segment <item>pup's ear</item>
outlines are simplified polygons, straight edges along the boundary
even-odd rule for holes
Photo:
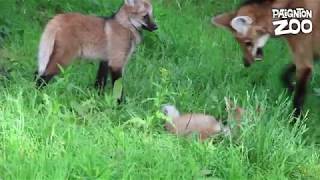
[[[125,4],[130,6],[134,6],[136,4],[136,0],[125,0]]]
[[[226,111],[230,111],[230,110],[235,108],[235,105],[232,100],[226,97],[224,99],[225,101]]]
[[[235,13],[233,12],[229,13],[225,13],[212,17],[211,22],[212,24],[217,26],[220,27],[228,28],[229,30],[233,30],[233,28],[231,26],[231,22],[234,17],[235,17]]]

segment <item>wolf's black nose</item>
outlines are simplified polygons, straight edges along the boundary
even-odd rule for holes
[[[157,24],[152,24],[150,28],[152,32],[153,31],[154,31],[158,29],[158,28]]]
[[[158,28],[158,27],[155,23],[154,26],[154,28],[152,29],[157,30]]]

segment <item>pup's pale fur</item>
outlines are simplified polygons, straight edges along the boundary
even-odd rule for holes
[[[171,105],[165,105],[163,108],[163,113],[171,119],[173,121],[165,123],[165,128],[170,132],[178,135],[185,136],[189,135],[193,133],[198,133],[200,137],[201,140],[204,140],[214,135],[221,133],[229,133],[229,128],[224,126],[212,116],[207,115],[203,114],[198,114],[196,113],[180,115],[179,111],[177,110],[175,106]]]

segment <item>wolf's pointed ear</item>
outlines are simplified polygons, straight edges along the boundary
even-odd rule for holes
[[[125,0],[125,4],[130,6],[134,6],[136,2],[136,0]]]
[[[248,16],[238,16],[234,18],[233,18],[230,24],[233,29],[237,31],[237,32],[242,34],[246,34],[249,28],[253,22],[252,18]]]
[[[215,25],[219,27],[223,27],[228,28],[231,30],[232,30],[231,24],[230,24],[232,20],[235,16],[235,13],[231,12],[233,13],[226,13],[216,16],[212,17],[211,22],[214,26]]]
[[[281,1],[276,1],[272,2],[273,4],[272,3],[272,8],[280,9],[283,8],[287,7],[291,1],[289,0],[283,0]]]

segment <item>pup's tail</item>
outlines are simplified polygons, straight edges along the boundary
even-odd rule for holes
[[[44,75],[45,72],[50,60],[50,58],[53,52],[54,48],[56,35],[57,31],[57,26],[56,28],[55,24],[51,24],[49,23],[45,29],[41,37],[39,48],[38,57],[38,74],[39,76]]]

